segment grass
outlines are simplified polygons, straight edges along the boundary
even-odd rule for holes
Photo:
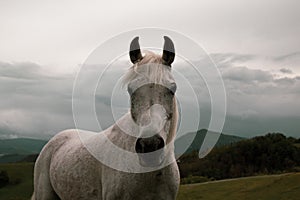
[[[190,177],[182,178],[180,181],[180,183],[183,184],[188,184],[201,183],[210,181],[210,179],[206,177],[200,176],[188,176]]]
[[[300,147],[300,143],[295,143],[294,146],[298,147],[299,149]]]
[[[0,199],[7,200],[26,200],[30,199],[33,189],[33,178],[32,180],[33,174],[33,163],[11,163],[7,164],[1,164],[0,167],[0,171],[3,170],[7,171],[9,178],[9,183],[6,187],[0,188]]]
[[[219,181],[215,181],[197,184],[193,184],[181,185],[177,200],[199,200],[203,199],[208,200],[214,200],[218,199],[227,200],[234,200],[238,199],[247,200],[294,200],[299,199],[300,193],[300,173],[292,173],[288,174],[263,176],[261,176],[229,180]],[[0,170],[4,170],[8,172],[10,184],[3,188],[0,188],[0,200],[28,200],[33,192],[32,183],[33,163],[18,163],[16,164],[0,164]]]
[[[292,173],[290,174],[274,175],[253,177],[229,180],[210,182],[197,184],[185,185],[180,185],[180,189],[177,200],[194,200],[198,199],[213,200],[219,199],[226,200],[233,200],[237,199],[250,200],[298,200],[300,196],[300,173]]]

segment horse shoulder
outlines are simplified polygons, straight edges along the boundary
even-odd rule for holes
[[[55,151],[51,154],[50,173],[50,177],[53,187],[57,193],[60,197],[65,198],[75,199],[81,197],[87,199],[94,199],[101,195],[101,179],[99,176],[101,166],[89,152],[82,143],[80,136],[78,135],[79,131],[84,133],[84,131],[71,129],[61,132],[55,136],[52,140]]]

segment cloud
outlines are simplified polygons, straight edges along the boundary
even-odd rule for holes
[[[256,58],[257,57],[256,55],[246,54],[227,53],[226,53],[212,53],[214,54],[210,54],[210,55],[214,61],[219,65],[217,66],[222,68],[226,67],[230,67],[234,64],[242,63],[243,62],[250,61]]]
[[[281,72],[285,74],[293,74],[293,71],[287,68],[281,68],[280,71]]]
[[[299,138],[298,132],[300,125],[294,122],[300,117],[300,109],[296,109],[300,107],[300,102],[296,100],[300,98],[300,80],[299,76],[288,74],[289,76],[279,76],[272,70],[268,70],[254,69],[246,66],[249,60],[246,59],[241,62],[228,62],[225,67],[220,67],[226,89],[227,97],[227,116],[224,128],[224,132],[235,132],[239,129],[238,134],[245,136],[257,135],[267,132],[272,132],[281,131]],[[217,63],[218,66],[224,63],[222,61],[231,59],[232,55],[218,55],[220,59],[221,63]],[[254,56],[250,58],[253,60],[260,57]],[[276,122],[276,125],[272,125],[272,121]],[[287,126],[287,124],[294,125],[292,126]],[[230,57],[226,60],[226,56]]]
[[[227,95],[227,115],[224,128],[224,132],[245,136],[258,135],[270,131],[282,131],[290,135],[297,136],[300,127],[296,121],[300,116],[300,101],[296,101],[300,98],[300,76],[279,77],[271,71],[246,67],[243,62],[256,59],[256,56],[232,54],[216,54],[212,55],[216,60],[220,70],[224,81]],[[2,98],[0,100],[0,138],[25,137],[48,138],[62,130],[75,127],[72,109],[72,93],[75,74],[51,74],[44,67],[34,63],[10,63],[0,62],[0,90]],[[102,86],[97,87],[94,99],[97,117],[101,122],[102,129],[108,127],[113,121],[111,110],[111,104],[117,117],[128,111],[128,95],[124,88],[117,88],[111,102],[111,89],[118,81],[120,74],[124,73],[127,67],[123,66],[124,70],[120,72],[119,68],[112,67],[110,72],[104,77]],[[180,73],[193,84],[200,101],[200,128],[207,128],[211,113],[210,97],[208,89],[203,80],[199,80],[195,73],[182,66],[175,73]],[[82,106],[80,113],[84,121],[85,127],[96,132],[99,128],[91,124],[89,120],[88,112],[84,109],[87,103],[88,95],[91,88],[89,82],[82,82],[79,98],[74,100]],[[180,107],[194,113],[195,109],[192,104],[188,86],[178,74],[177,78],[178,90],[177,94],[181,101]],[[100,66],[96,67],[89,66],[86,71],[87,80],[91,79],[99,70]],[[272,125],[272,120],[277,123]],[[206,64],[203,60],[200,64]]]
[[[1,94],[0,103],[0,138],[22,137],[48,138],[62,130],[75,127],[72,108],[72,98],[73,86],[76,75],[75,73],[67,74],[55,74],[43,66],[30,62],[14,63],[0,62],[0,90]],[[81,69],[85,77],[83,80],[77,77],[76,81],[82,85],[78,92],[79,96],[75,96],[75,102],[82,108],[79,112],[84,123],[84,127],[88,127],[88,130],[99,131],[99,127],[90,123],[88,113],[85,109],[89,103],[89,95],[94,95],[94,91],[90,84],[89,80],[94,79],[97,74],[105,66],[99,65],[92,66],[88,65]],[[111,102],[111,92],[110,87],[114,85],[120,72],[117,73],[118,68],[112,67],[109,73],[109,78],[100,83],[93,98],[96,105],[96,112],[101,120],[102,127],[108,127],[113,121],[110,114]],[[117,98],[117,101],[112,102],[114,106],[121,108],[123,113],[129,109],[124,109],[124,102],[122,105],[122,100],[126,96],[122,93],[123,97]]]
[[[54,132],[59,131],[64,127],[72,127],[73,125],[72,118],[71,99],[73,79],[73,75],[64,75],[56,76],[48,74],[47,71],[37,64],[33,63],[10,63],[0,62],[0,90],[2,98],[0,100],[0,128],[4,129],[24,137],[29,136],[34,137],[47,137],[54,134]],[[1,131],[2,136],[7,133]]]
[[[232,67],[223,72],[223,77],[228,80],[230,80],[242,82],[246,83],[261,82],[267,82],[271,81],[273,77],[271,73],[270,72],[257,69],[250,69],[246,67]]]
[[[158,2],[149,1],[145,9],[136,10],[135,6],[138,2],[121,2],[117,5],[113,2],[97,2],[98,6],[81,2],[74,3],[70,1],[55,1],[55,9],[42,3],[34,1],[19,2],[18,6],[12,1],[0,1],[1,23],[0,54],[2,59],[11,61],[20,60],[38,60],[43,63],[57,63],[51,66],[56,71],[63,69],[69,72],[69,66],[73,66],[83,61],[95,46],[117,33],[143,26],[147,24],[174,29],[187,34],[210,51],[226,53],[211,54],[222,73],[227,91],[228,99],[228,118],[227,123],[235,122],[240,126],[235,126],[237,131],[242,132],[249,128],[254,128],[259,121],[250,121],[254,118],[264,121],[263,116],[271,121],[277,116],[294,116],[299,115],[299,106],[298,102],[300,90],[299,77],[295,77],[299,71],[300,60],[299,45],[299,1],[285,2],[287,1],[252,1],[241,3],[232,0],[222,4],[218,1],[196,2],[190,5],[183,2],[164,1],[162,6],[157,6]],[[0,122],[4,128],[12,130],[10,135],[16,135],[18,130],[21,134],[42,136],[49,133],[53,134],[58,130],[73,126],[71,100],[74,74],[54,75],[38,64],[29,62],[18,62],[12,63],[0,62]],[[210,96],[204,84],[193,80],[198,87],[196,92],[203,98],[199,100],[206,103]],[[97,106],[109,106],[110,102],[107,93],[100,90],[96,97]],[[89,84],[82,90],[80,103],[84,104],[86,99],[84,95],[88,90]],[[134,20],[130,20],[133,15],[150,16]],[[287,123],[286,119],[274,121],[283,126]],[[102,29],[112,24],[119,24],[111,29]],[[179,85],[178,90],[185,91],[186,87]],[[166,19],[165,6],[170,10]],[[183,99],[189,100],[189,95],[183,95]],[[190,23],[192,19],[197,19],[196,23]],[[114,84],[113,79],[106,83]],[[205,104],[204,108],[208,109],[210,105]],[[280,69],[290,69],[292,74],[285,70]],[[263,129],[256,129],[255,134]],[[186,12],[181,12],[184,6]],[[66,6],[70,7],[66,13]],[[125,5],[129,9],[122,9]],[[128,23],[119,23],[126,20]],[[194,73],[191,78],[196,77]]]
[[[300,52],[294,52],[280,56],[274,57],[274,60],[279,61],[289,60],[292,59],[296,58],[300,56]]]

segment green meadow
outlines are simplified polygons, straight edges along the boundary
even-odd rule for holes
[[[9,179],[9,184],[2,188],[0,188],[0,199],[3,200],[22,200],[26,199],[26,200],[30,199],[33,189],[33,169],[34,163],[10,163],[6,164],[0,164],[0,171],[4,170],[8,173]]]
[[[182,200],[194,200],[199,199],[212,200],[216,200],[220,199],[225,200],[299,200],[300,194],[300,173],[291,173],[289,174],[273,175],[269,175],[226,180],[218,181],[214,181],[205,183],[185,185],[181,185],[179,194],[177,199]]]
[[[181,185],[177,200],[194,200],[198,199],[213,200],[219,200],[217,199],[228,200],[242,199],[249,200],[298,200],[300,196],[300,173],[291,173],[287,174],[258,176],[253,177],[206,182],[207,183]],[[0,171],[3,170],[7,171],[10,181],[8,185],[0,189],[0,200],[22,200],[29,199],[32,193],[32,183],[33,163],[16,163],[12,164],[0,164]]]

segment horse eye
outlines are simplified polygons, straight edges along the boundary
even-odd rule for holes
[[[172,83],[169,89],[170,89],[173,94],[175,94],[177,87],[176,83],[174,83],[176,82]]]
[[[167,117],[167,120],[171,120],[173,116],[173,114],[172,113],[168,113],[166,117]]]

